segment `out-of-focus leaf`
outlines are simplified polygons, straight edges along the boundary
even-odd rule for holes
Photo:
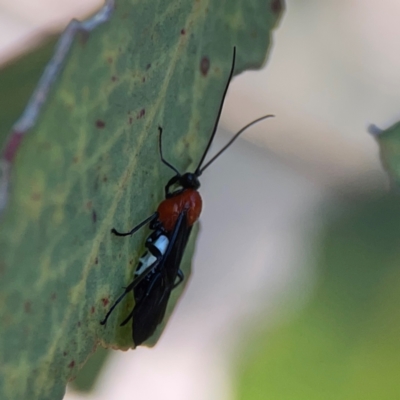
[[[238,399],[255,400],[261,399],[292,400],[369,400],[396,399],[400,392],[400,320],[399,316],[400,302],[400,203],[398,198],[387,198],[345,207],[340,216],[327,226],[320,259],[319,283],[309,304],[291,321],[281,326],[263,332],[253,339],[239,365]]]
[[[392,180],[397,186],[397,189],[400,184],[400,121],[384,131],[374,132],[378,129],[374,128],[373,127],[372,131],[377,134],[375,136],[379,145],[380,149],[381,159],[384,166],[388,172]]]

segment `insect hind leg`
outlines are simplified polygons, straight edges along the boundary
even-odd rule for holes
[[[134,286],[134,282],[133,282],[127,286],[122,294],[114,303],[109,310],[106,315],[104,319],[101,321],[100,322],[101,325],[105,325],[106,324],[109,317],[116,307],[128,293],[132,290]]]
[[[184,279],[184,275],[183,271],[179,269],[177,273],[177,277],[179,279],[174,283],[173,288],[174,289],[182,283]]]
[[[134,314],[135,308],[133,308],[133,309],[125,320],[120,323],[120,325],[121,327],[125,325],[132,319]]]
[[[146,294],[145,292],[144,298],[148,297],[153,289],[155,284],[161,277],[162,276],[160,272],[158,272],[153,278],[151,282],[151,283],[147,289]]]
[[[145,298],[149,296],[151,291],[154,286],[155,282],[161,277],[161,274],[159,272],[153,279],[151,284],[141,301],[143,301],[143,298]],[[127,324],[133,317],[135,312],[136,304],[135,305],[133,309],[130,313],[120,324],[120,326],[123,326]]]

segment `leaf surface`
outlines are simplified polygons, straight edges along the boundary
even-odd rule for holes
[[[119,323],[133,306],[132,299],[127,299],[110,319],[106,329],[98,324],[111,304],[131,278],[148,232],[145,228],[131,238],[118,238],[110,234],[110,229],[128,230],[154,212],[163,195],[163,188],[171,173],[159,160],[157,126],[164,127],[163,145],[166,158],[182,171],[193,169],[200,157],[212,129],[231,63],[233,45],[237,46],[237,73],[246,69],[261,67],[270,43],[270,35],[282,11],[281,1],[241,0],[236,2],[177,0],[169,2],[118,0],[113,8],[110,0],[89,23],[73,23],[57,44],[53,60],[47,70],[51,79],[41,81],[34,97],[8,138],[2,132],[3,146],[0,180],[0,206],[4,206],[0,229],[0,398],[62,399],[66,382],[72,379],[88,357],[100,343],[106,347],[125,349],[132,347],[131,327],[120,328]],[[193,233],[182,267],[188,278],[195,237]],[[183,284],[169,304],[169,313],[183,288]]]

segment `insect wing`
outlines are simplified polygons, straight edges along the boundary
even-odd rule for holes
[[[177,229],[177,234],[173,241],[171,237],[171,250],[170,252],[166,252],[166,256],[162,263],[162,267],[166,274],[166,278],[168,281],[168,286],[174,287],[175,283],[182,260],[191,232],[193,226],[188,226],[187,220],[187,216],[186,212],[183,212],[178,220],[183,219],[178,230]]]
[[[134,291],[136,304],[133,313],[133,340],[136,346],[139,345],[153,335],[157,327],[162,321],[164,317],[172,289],[173,290],[183,256],[192,228],[188,226],[187,222],[186,211],[179,216],[176,226],[171,234],[169,244],[163,258],[153,272],[136,287]]]

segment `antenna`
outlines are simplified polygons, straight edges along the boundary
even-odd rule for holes
[[[196,176],[200,176],[207,167],[211,164],[229,147],[243,132],[253,125],[263,120],[275,116],[270,114],[271,115],[266,115],[255,120],[249,123],[237,132],[231,139],[216,155],[212,157],[212,159],[205,164],[200,170],[196,171]]]
[[[163,130],[162,127],[159,126],[158,128],[159,132],[159,150],[161,161],[167,166],[174,171],[177,175],[177,176],[181,176],[180,172],[174,166],[164,159],[162,149],[162,134]]]
[[[205,158],[213,140],[216,133],[220,118],[222,111],[223,106],[225,99],[229,86],[231,79],[232,79],[235,67],[236,51],[236,46],[234,46],[233,49],[233,56],[231,70],[226,85],[220,105],[216,120],[215,121],[213,130],[211,136],[204,152],[199,163],[197,168],[194,173],[196,176],[200,176],[202,169],[201,171],[201,166]]]

